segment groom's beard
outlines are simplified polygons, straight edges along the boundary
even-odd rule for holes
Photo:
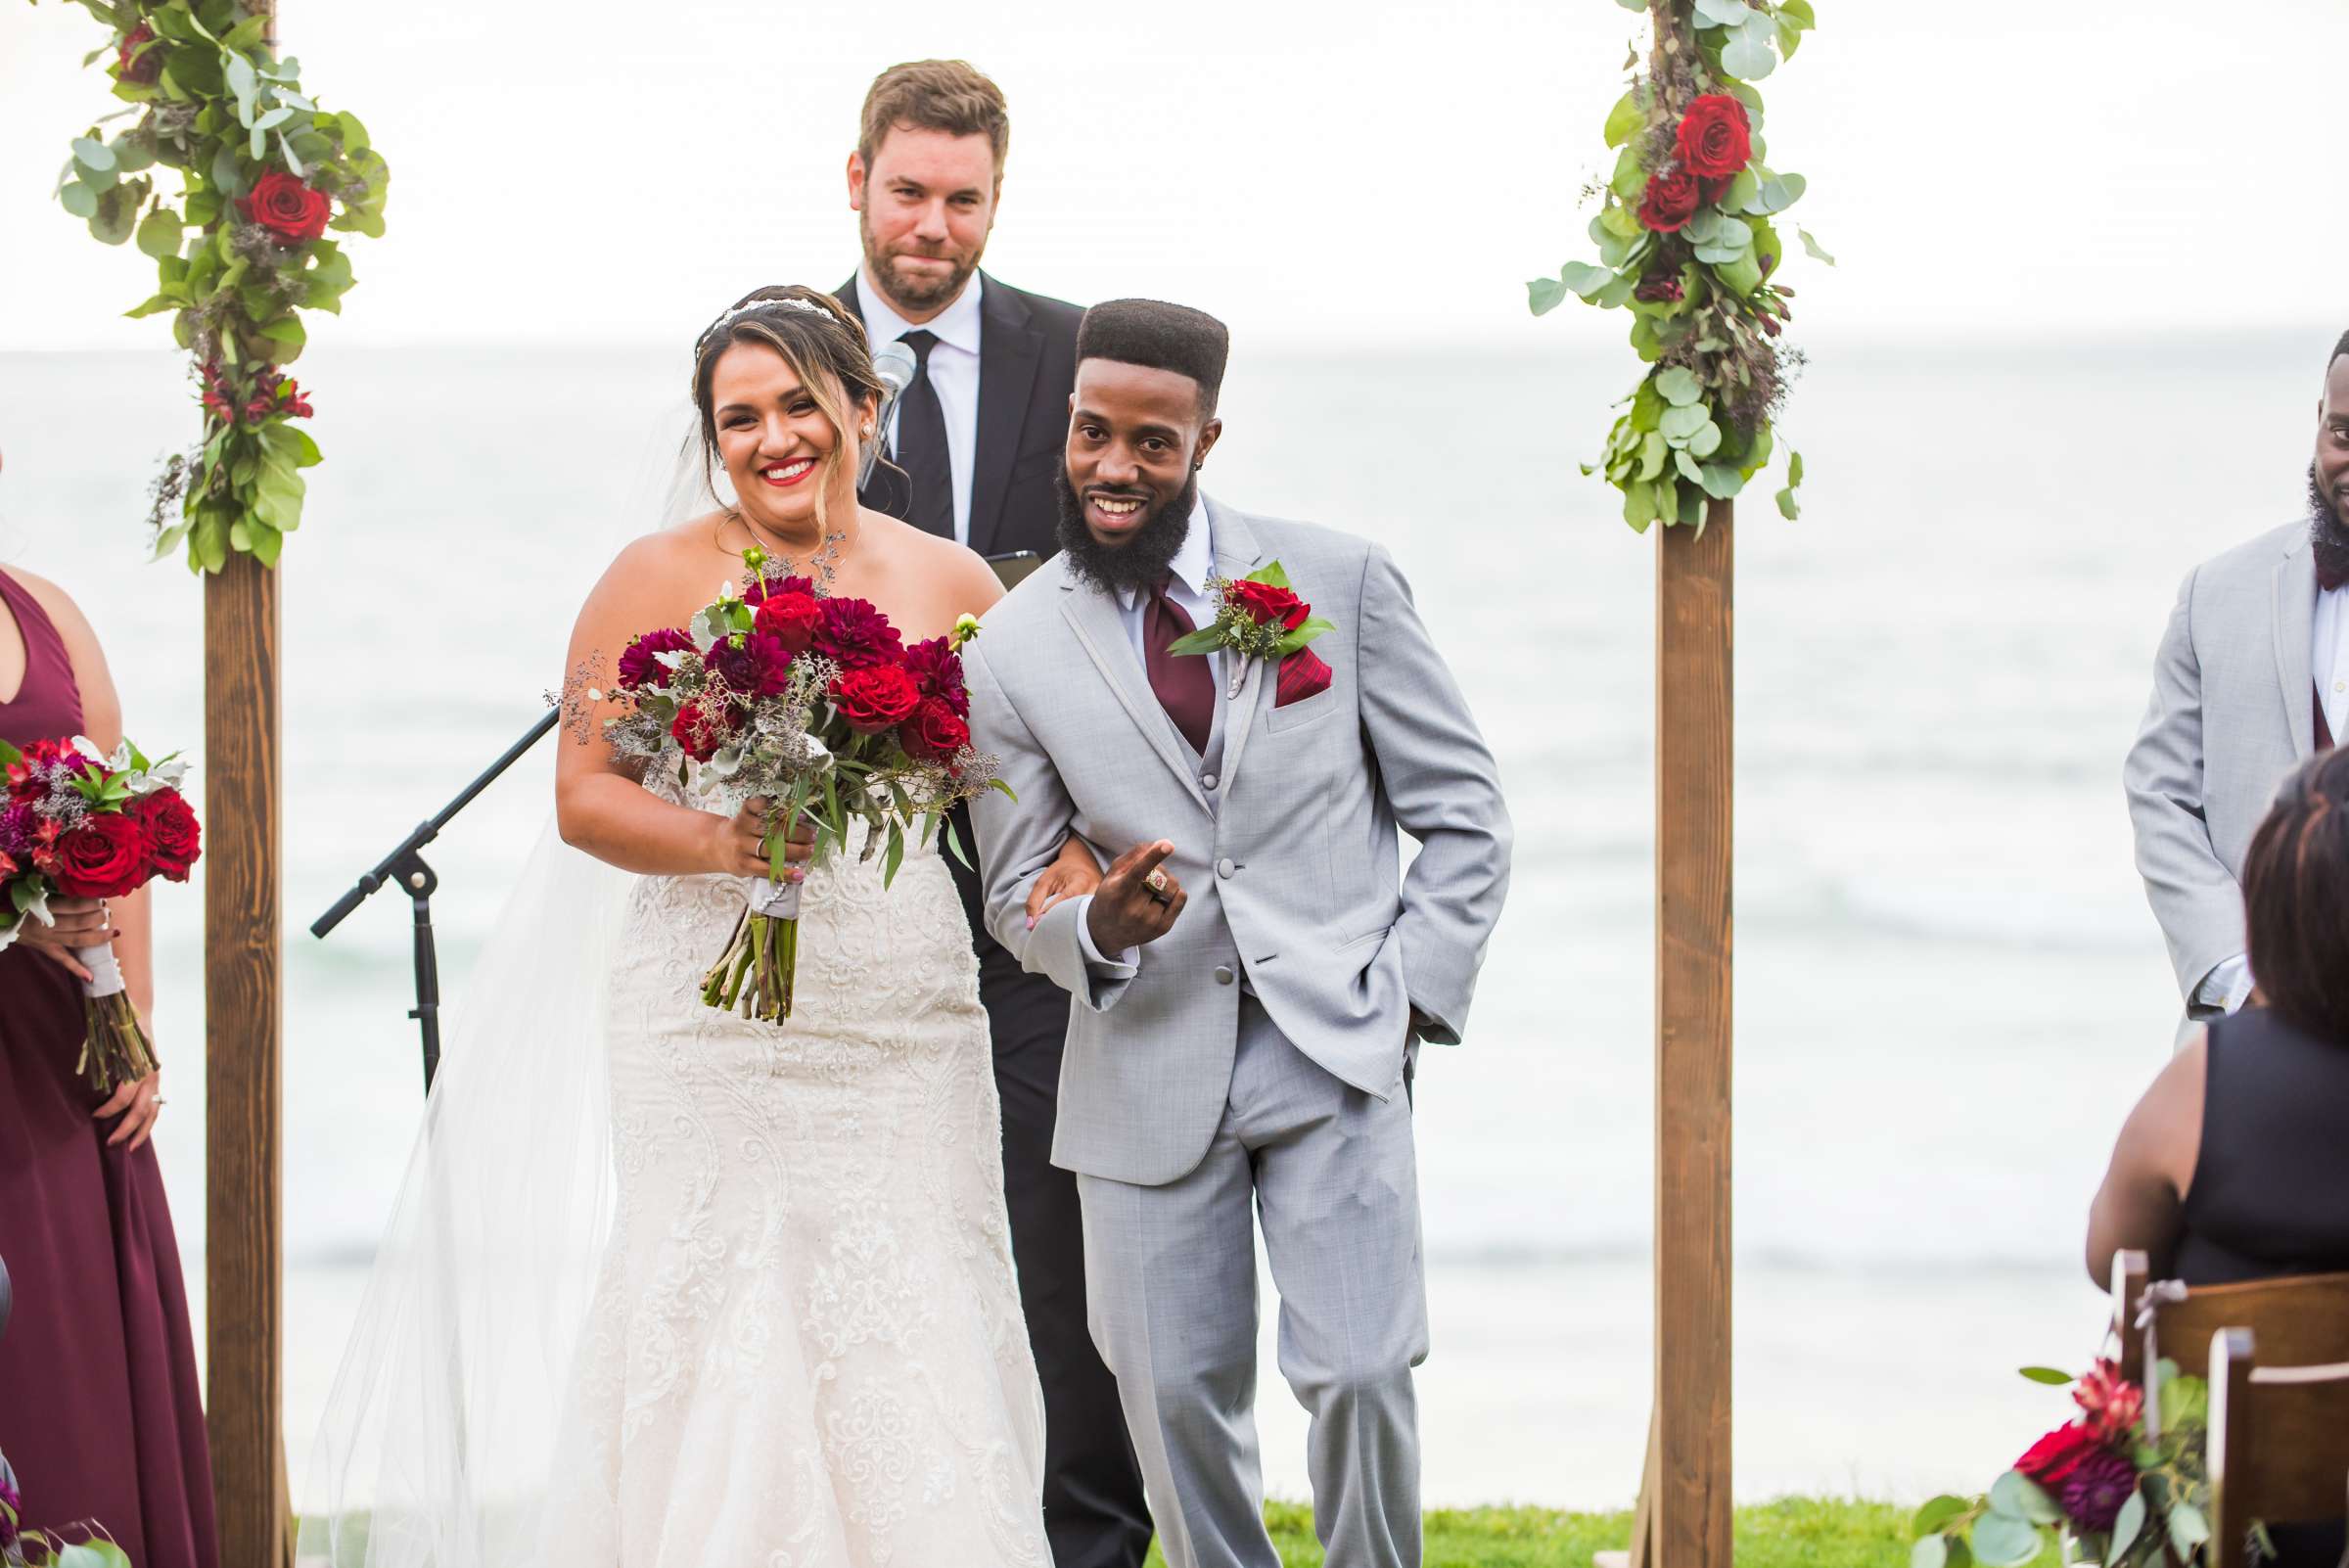
[[[1055,473],[1055,490],[1058,506],[1057,540],[1074,573],[1108,591],[1148,590],[1159,582],[1185,542],[1198,489],[1196,470],[1168,505],[1160,509],[1121,546],[1104,546],[1096,540],[1084,522],[1082,504],[1069,481],[1065,466]]]
[[[2349,525],[2344,525],[2337,503],[2326,491],[2316,465],[2312,463],[2309,472],[2309,496],[2311,512],[2311,537],[2316,560],[2329,577],[2349,577]]]

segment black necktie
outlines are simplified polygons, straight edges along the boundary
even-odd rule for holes
[[[955,538],[952,481],[944,409],[929,374],[930,355],[940,339],[926,329],[903,333],[899,340],[914,351],[917,362],[916,374],[899,398],[896,416],[895,461],[910,478],[910,504],[905,521],[944,538]]]

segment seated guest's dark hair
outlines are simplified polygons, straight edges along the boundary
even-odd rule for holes
[[[1130,299],[1103,301],[1086,310],[1079,327],[1077,361],[1099,358],[1178,373],[1199,383],[1202,415],[1214,413],[1228,356],[1229,334],[1224,324],[1210,314],[1185,306],[1151,300]]]
[[[2319,754],[2287,780],[2253,839],[2242,875],[2249,961],[2260,992],[2278,1016],[2302,1031],[2349,1046],[2349,749]]]

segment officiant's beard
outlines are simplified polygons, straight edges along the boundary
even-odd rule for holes
[[[1110,546],[1096,540],[1084,521],[1082,505],[1068,478],[1065,465],[1055,474],[1055,490],[1059,511],[1056,530],[1058,542],[1075,574],[1111,592],[1152,588],[1166,574],[1186,540],[1198,490],[1196,469],[1181,489],[1165,507],[1159,509],[1122,544]]]
[[[2309,493],[2311,512],[2311,536],[2316,559],[2328,575],[2349,576],[2349,527],[2342,520],[2338,503],[2326,490],[2317,466],[2312,463],[2309,472]]]

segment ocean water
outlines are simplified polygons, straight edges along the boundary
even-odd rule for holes
[[[2011,1368],[2091,1355],[2103,1304],[2080,1265],[2086,1207],[2122,1116],[2166,1056],[2177,1001],[2134,871],[2118,777],[2176,584],[2196,560],[2296,513],[2324,331],[2269,338],[1967,346],[1817,346],[1784,429],[1812,473],[1799,524],[1757,501],[1737,527],[1736,1491],[1749,1497],[1798,1488],[1907,1497],[1991,1479],[2062,1405]],[[1228,386],[1210,491],[1242,506],[1370,533],[1397,554],[1497,751],[1519,829],[1514,892],[1487,962],[1469,1042],[1424,1061],[1417,1107],[1435,1350],[1421,1376],[1430,1500],[1628,1503],[1644,1445],[1652,1334],[1652,546],[1622,528],[1605,487],[1579,475],[1630,375],[1624,354],[1243,354]],[[327,459],[285,561],[288,1414],[299,1468],[421,1106],[404,905],[378,898],[322,944],[307,922],[533,720],[578,600],[621,543],[660,519],[682,433],[683,365],[670,352],[320,348],[303,361]],[[0,559],[62,580],[100,625],[133,734],[146,748],[201,747],[201,591],[177,565],[143,566],[143,489],[156,458],[194,432],[189,392],[169,355],[0,355]],[[443,970],[451,999],[549,806],[550,746],[475,804],[434,850]],[[160,1141],[191,1279],[202,1280],[201,893],[162,890],[158,1025],[174,1099]],[[1270,1486],[1303,1491],[1303,1419],[1278,1383],[1267,1342],[1260,1407]]]

